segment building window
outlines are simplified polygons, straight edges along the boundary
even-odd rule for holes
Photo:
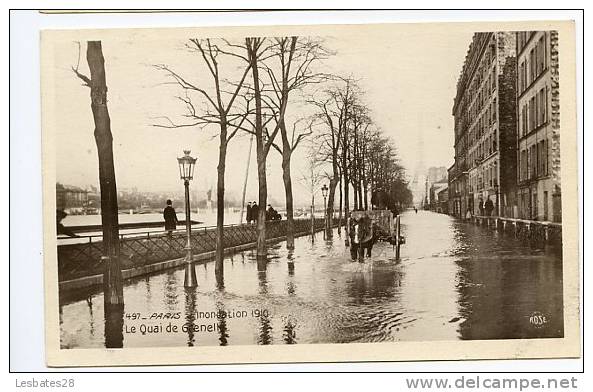
[[[545,32],[540,38],[536,47],[537,53],[537,76],[539,76],[545,70],[546,66],[546,57],[545,36]]]
[[[535,80],[536,76],[536,56],[535,49],[537,48],[533,48],[530,52],[529,57],[529,82],[531,83]]]
[[[525,61],[521,62],[519,69],[518,81],[519,87],[519,93],[521,93],[524,91],[525,87],[524,70],[525,72]]]
[[[525,149],[523,149],[520,154],[520,159],[519,164],[520,168],[519,172],[520,177],[520,181],[524,181],[526,179],[527,175],[526,168],[527,170],[527,153]]]
[[[539,161],[539,175],[543,176],[547,175],[547,145],[546,140],[543,140],[538,143],[539,145],[539,155],[538,159]]]
[[[544,191],[543,204],[543,220],[546,221],[548,220],[548,191]]]
[[[546,94],[546,89],[545,87],[541,89],[540,90],[538,94],[539,98],[539,107],[538,111],[539,117],[538,121],[539,125],[543,124],[546,122],[547,118],[547,112],[546,101],[547,103]]]

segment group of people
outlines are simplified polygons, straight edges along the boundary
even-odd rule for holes
[[[480,215],[491,216],[492,212],[494,209],[494,204],[490,198],[490,196],[487,196],[487,200],[485,202],[480,198],[478,202],[478,207]]]
[[[247,204],[246,213],[246,219],[247,223],[256,223],[258,219],[259,208],[258,204],[254,201]],[[269,203],[268,205],[265,214],[266,221],[274,221],[282,219],[281,214],[276,211]]]
[[[495,206],[493,202],[490,198],[490,196],[487,196],[487,198],[485,202],[481,197],[478,201],[478,205],[479,215],[482,216],[491,216],[493,211],[495,208]],[[471,219],[472,215],[473,215],[473,211],[471,207],[468,207],[465,217],[467,219]]]

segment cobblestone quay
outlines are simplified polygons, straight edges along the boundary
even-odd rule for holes
[[[121,235],[120,242],[121,261],[124,278],[136,276],[179,265],[185,255],[186,235],[185,230],[178,230],[168,236],[166,232],[150,232]],[[89,236],[87,241],[71,244],[58,245],[58,275],[61,288],[77,288],[101,283],[100,278],[103,272],[103,267],[101,263],[102,247],[101,237]],[[256,241],[256,225],[252,224],[225,225],[224,236],[225,249],[227,253],[248,248],[254,246]],[[215,227],[192,228],[192,251],[196,260],[203,260],[211,258],[215,250],[216,236]],[[281,221],[271,221],[266,224],[268,240],[273,241],[283,240],[286,235],[287,220]],[[295,219],[295,237],[311,233],[311,219]],[[315,219],[315,232],[324,229],[324,219]],[[63,282],[79,280],[77,284],[64,285]],[[94,279],[81,279],[90,277]]]

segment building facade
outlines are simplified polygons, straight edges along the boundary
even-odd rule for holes
[[[558,53],[558,33],[554,31],[516,32],[518,75],[517,81],[518,153],[518,169],[517,173],[519,217],[525,219],[561,222],[560,143]]]
[[[88,192],[79,187],[56,183],[56,207],[58,210],[62,210],[68,213],[83,213],[88,205]]]
[[[448,198],[449,194],[447,186],[438,192],[437,197],[437,207],[436,211],[441,213],[448,214],[449,212],[449,200]]]
[[[489,198],[495,204],[493,215],[513,217],[517,215],[516,193],[517,189],[517,153],[516,80],[517,76],[516,55],[516,34],[509,32],[497,32],[493,33],[476,33],[472,40],[457,85],[457,91],[453,107],[455,142],[455,163],[448,169],[449,185],[449,202],[452,208],[451,213],[457,216],[464,216],[468,210],[475,215],[484,214],[483,205]]]

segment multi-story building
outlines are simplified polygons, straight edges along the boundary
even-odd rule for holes
[[[490,198],[495,206],[493,214],[505,216],[515,216],[516,206],[516,142],[517,138],[516,103],[516,38],[514,33],[509,32],[475,33],[470,45],[457,86],[457,91],[452,111],[455,121],[455,163],[449,170],[449,196],[454,214],[463,216],[469,209],[474,215],[483,213],[482,205]]]
[[[561,218],[560,148],[558,57],[558,35],[556,31],[516,32],[518,76],[517,80],[518,154],[518,200],[519,218],[560,222]]]
[[[446,188],[441,189],[437,194],[437,206],[436,211],[441,213],[445,213],[445,214],[449,213],[449,209],[448,196],[449,195],[447,186]]]
[[[60,183],[56,183],[56,207],[58,210],[62,210],[68,213],[82,213],[88,205],[88,191],[76,186],[64,185]]]
[[[429,191],[429,205],[431,210],[436,211],[438,206],[439,208],[439,203],[438,194],[442,191],[448,188],[448,183],[446,177],[440,181],[438,181],[432,184]]]

